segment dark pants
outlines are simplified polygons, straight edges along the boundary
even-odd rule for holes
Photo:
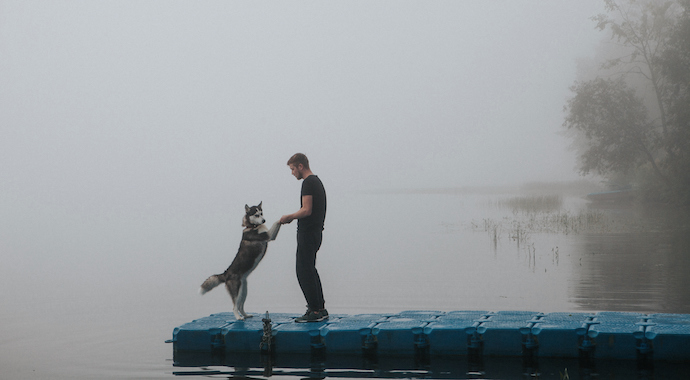
[[[298,231],[297,236],[296,270],[298,281],[307,302],[308,309],[316,311],[323,309],[325,304],[319,275],[315,267],[316,255],[320,247],[322,240],[322,231],[312,231],[302,232]]]

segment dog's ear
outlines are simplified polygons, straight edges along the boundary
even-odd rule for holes
[[[247,212],[251,209],[250,208],[246,203],[245,205],[245,212]]]
[[[262,210],[262,201],[261,201],[258,206],[257,206],[259,210]]]

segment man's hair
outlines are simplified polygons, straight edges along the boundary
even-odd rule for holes
[[[300,164],[302,164],[305,169],[309,169],[309,161],[305,154],[300,153],[296,153],[288,160],[287,165],[292,165],[296,167]]]

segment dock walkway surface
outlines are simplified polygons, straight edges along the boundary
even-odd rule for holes
[[[243,321],[236,321],[232,313],[221,313],[198,319],[175,328],[172,340],[175,352],[212,352],[217,351],[243,353],[253,352],[291,354],[322,352],[326,353],[356,355],[440,355],[523,356],[573,358],[586,356],[593,359],[637,359],[644,357],[656,360],[683,361],[690,359],[690,314],[651,314],[624,312],[573,313],[563,312],[546,313],[526,311],[405,311],[395,314],[332,315],[324,322],[295,323],[296,314],[261,314]]]

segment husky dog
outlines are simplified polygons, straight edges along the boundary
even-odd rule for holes
[[[275,240],[281,225],[277,220],[269,230],[265,225],[261,204],[250,207],[245,204],[245,215],[242,220],[243,232],[239,249],[233,261],[224,273],[211,276],[203,282],[199,291],[202,295],[224,282],[234,304],[233,312],[237,320],[253,317],[245,313],[244,306],[247,294],[247,278],[258,265],[264,256],[266,251],[268,242]]]

